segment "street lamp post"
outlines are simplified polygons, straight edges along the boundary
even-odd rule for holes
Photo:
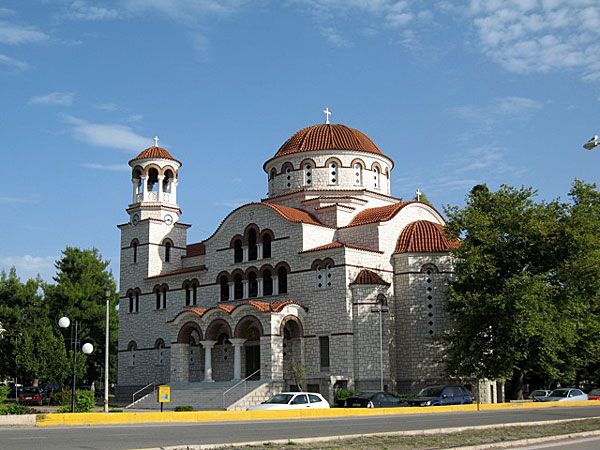
[[[388,311],[388,309],[384,307],[386,302],[384,297],[378,297],[377,302],[377,307],[372,308],[371,312],[379,312],[379,336],[380,358],[380,390],[384,392],[384,386],[383,363],[383,320],[382,313]]]
[[[111,291],[110,287],[106,286],[104,290],[106,302],[106,312],[105,335],[105,355],[104,378],[104,412],[107,413],[109,406],[109,340],[109,307]]]
[[[61,317],[58,322],[59,327],[64,328],[71,326],[71,336],[73,356],[73,374],[71,408],[73,413],[75,412],[76,392],[76,365],[78,346],[78,341],[79,339],[78,334],[80,330],[78,329],[79,325],[78,321],[71,322],[69,318],[65,317]],[[86,356],[92,353],[94,349],[92,343],[86,343],[82,345],[81,350]]]

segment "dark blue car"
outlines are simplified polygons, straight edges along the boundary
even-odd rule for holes
[[[461,386],[431,386],[423,389],[414,397],[407,400],[411,406],[438,406],[464,404],[472,404],[472,398],[470,392],[465,388]]]

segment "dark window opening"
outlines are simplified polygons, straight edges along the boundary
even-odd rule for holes
[[[270,258],[271,256],[271,236],[267,234],[263,238],[263,258]]]
[[[190,306],[191,302],[191,296],[190,289],[189,285],[186,285],[185,288],[185,302],[186,306]]]
[[[171,249],[172,245],[170,242],[166,242],[165,245],[165,262],[170,262],[171,256]]]
[[[229,285],[227,276],[223,275],[220,279],[220,297],[221,301],[228,301],[229,299]]]
[[[234,242],[234,263],[237,263],[242,262],[243,258],[242,240],[236,239]]]
[[[252,272],[250,272],[248,277],[249,289],[249,297],[257,297],[258,295],[258,285],[256,273]]]
[[[132,294],[129,294],[129,311],[130,313],[134,312],[134,299]]]
[[[243,289],[242,276],[238,274],[239,275],[235,275],[234,280],[234,299],[242,299],[243,297]]]
[[[198,288],[197,284],[194,283],[192,286],[192,304],[195,305],[197,304],[197,288]]]
[[[271,272],[267,270],[267,271],[264,272],[263,277],[263,292],[265,296],[273,295],[273,281],[272,277]]]
[[[278,274],[279,292],[280,294],[287,293],[287,272],[286,268],[282,267],[278,270]]]
[[[319,337],[320,351],[320,367],[321,371],[328,371],[330,366],[329,349],[329,338],[330,337],[326,336]]]
[[[138,245],[138,244],[135,240],[132,244],[133,250],[133,263],[137,263]]]
[[[257,258],[257,237],[256,232],[253,228],[249,230],[248,239],[248,256],[249,260],[256,260]]]

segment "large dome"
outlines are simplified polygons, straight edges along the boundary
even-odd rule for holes
[[[320,150],[352,150],[361,151],[383,155],[383,154],[372,141],[369,137],[357,130],[340,124],[317,124],[303,129],[297,132],[282,145],[274,157],[301,152]]]

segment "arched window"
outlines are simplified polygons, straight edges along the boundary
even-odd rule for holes
[[[229,284],[228,279],[226,275],[224,275],[220,277],[220,297],[221,301],[228,301],[229,299]]]
[[[291,186],[291,182],[292,168],[289,166],[287,166],[284,171],[286,178],[286,185],[289,189]]]
[[[134,304],[135,306],[134,299],[134,295],[131,291],[128,295],[129,305],[129,313],[133,313],[134,311]]]
[[[137,344],[133,341],[132,341],[128,344],[129,360],[129,365],[130,367],[134,367],[136,362],[136,356]]]
[[[156,359],[157,365],[164,365],[164,354],[165,344],[163,340],[162,339],[158,339],[155,344],[156,353],[157,361]]]
[[[265,234],[262,239],[263,243],[263,258],[270,258],[271,256],[271,241],[272,243],[271,237],[269,234]]]
[[[239,273],[234,276],[234,299],[242,299],[243,297],[243,288],[242,277]]]
[[[171,170],[166,170],[164,175],[163,184],[163,192],[166,193],[171,193],[171,189],[173,178],[174,178],[173,173]]]
[[[380,189],[380,173],[379,166],[378,168],[377,166],[373,168],[374,178],[374,188],[376,189]]]
[[[249,297],[257,297],[258,295],[258,288],[257,277],[255,272],[250,272],[248,275],[249,293]]]
[[[197,305],[197,301],[198,283],[195,281],[193,281],[191,285],[192,289],[192,305]]]
[[[131,245],[133,252],[133,263],[137,263],[138,251],[138,240],[136,239],[134,239],[131,244]]]
[[[165,262],[170,262],[171,256],[171,252],[172,244],[170,241],[166,241],[165,244]]]
[[[278,270],[278,280],[279,292],[280,294],[287,293],[287,269],[284,267],[280,267]]]
[[[325,287],[330,288],[332,285],[332,266],[331,264],[327,264],[325,268]]]
[[[185,292],[185,304],[186,306],[190,306],[191,302],[191,291],[189,282],[186,282],[184,286]]]
[[[243,258],[243,253],[242,242],[239,238],[234,241],[234,263],[237,263],[242,262]]]
[[[324,284],[324,272],[320,265],[316,267],[315,272],[315,283],[317,288],[319,289],[323,288]]]
[[[136,290],[134,296],[134,308],[136,313],[139,312],[139,303],[140,291],[138,290]]]
[[[308,186],[312,185],[312,175],[313,167],[311,163],[306,163],[304,166],[304,184]]]
[[[273,281],[271,272],[269,270],[265,270],[263,274],[263,294],[266,296],[273,295]]]
[[[338,183],[338,163],[332,160],[329,164],[329,184],[330,184],[334,185]]]
[[[162,302],[161,299],[161,292],[160,288],[155,288],[155,292],[156,308],[157,310],[161,309]]]
[[[248,230],[248,259],[251,260],[256,260],[257,258],[257,237],[256,230],[252,228]]]
[[[154,290],[156,299],[156,308],[157,310],[166,309],[167,293],[168,289],[169,288],[165,285],[161,286],[157,286]]]
[[[326,260],[325,262],[317,261],[313,265],[315,272],[315,283],[317,289],[326,289],[332,287],[332,275],[333,263]]]
[[[357,185],[362,185],[362,171],[363,167],[360,163],[356,162],[354,165],[354,184]]]
[[[152,167],[149,171],[148,176],[149,176],[148,181],[148,190],[149,192],[156,191],[158,190],[157,185],[158,187],[158,177],[159,173],[157,169],[153,168]],[[156,199],[151,199],[154,200]]]
[[[433,336],[435,333],[435,311],[434,290],[434,275],[437,271],[437,268],[432,265],[428,264],[423,266],[421,270],[425,275],[425,284],[424,282],[426,300],[425,302],[427,307],[426,328],[427,332],[429,336]]]
[[[277,172],[275,168],[273,168],[270,173],[270,176],[269,180],[274,180],[275,176],[276,176],[276,172]]]

